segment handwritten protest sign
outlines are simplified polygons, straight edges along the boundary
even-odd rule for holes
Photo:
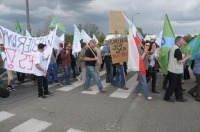
[[[46,45],[44,55],[47,56],[48,56],[51,56],[52,52],[54,39],[56,34],[57,28],[52,32],[48,35],[43,37],[35,37],[37,38],[23,36],[14,32],[11,31],[1,26],[0,27],[0,34],[3,38],[4,45],[7,58],[7,65],[5,65],[6,68],[13,71],[16,71],[24,73],[34,73],[34,53],[37,51],[37,47],[39,43],[47,44]],[[49,58],[48,62],[47,60],[47,67],[46,65],[47,69],[50,61],[50,57]]]
[[[128,61],[128,41],[127,37],[119,37],[121,38],[116,38],[108,40],[108,43],[110,47],[110,50],[112,59],[112,63],[114,64],[122,62],[124,62]]]

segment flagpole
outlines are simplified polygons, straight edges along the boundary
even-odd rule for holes
[[[30,21],[29,12],[29,2],[30,1],[26,0],[26,10],[27,24],[27,29],[31,35]]]

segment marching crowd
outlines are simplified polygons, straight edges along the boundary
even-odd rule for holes
[[[83,89],[87,91],[93,91],[90,87],[90,82],[92,78],[101,93],[105,93],[106,91],[102,84],[100,80],[100,76],[99,72],[105,65],[106,73],[106,83],[110,83],[114,88],[118,87],[125,90],[129,90],[126,86],[127,62],[122,62],[115,64],[112,63],[112,59],[109,45],[106,41],[101,48],[97,48],[97,44],[95,40],[90,40],[89,44],[82,42],[81,45],[81,51],[77,54],[72,54],[72,45],[69,43],[59,44],[59,49],[53,50],[51,56],[44,56],[45,44],[40,43],[38,46],[38,50],[34,56],[34,63],[35,67],[34,72],[34,78],[38,85],[38,98],[43,99],[48,96],[53,95],[48,89],[48,85],[54,83],[58,83],[63,86],[73,85],[70,78],[75,78],[79,81],[83,81]],[[182,36],[177,36],[175,40],[175,44],[170,50],[168,54],[168,73],[165,77],[162,88],[166,90],[163,100],[169,102],[174,102],[176,101],[181,102],[185,102],[188,100],[183,97],[183,93],[184,89],[182,87],[183,81],[182,83],[185,67],[187,72],[188,71],[186,67],[187,61],[192,55],[184,55],[181,50],[186,44]],[[135,93],[140,96],[143,94],[147,100],[152,100],[150,89],[148,84],[151,80],[151,92],[153,93],[160,94],[156,88],[157,72],[159,72],[159,60],[158,62],[159,54],[158,45],[154,42],[148,41],[144,41],[138,49],[139,54],[143,60],[144,67],[147,73],[142,73],[137,70],[138,77],[137,79],[138,83],[135,89]],[[15,90],[14,81],[14,71],[6,70],[4,65],[7,65],[7,57],[5,53],[4,48],[3,40],[0,38],[0,52],[1,78],[6,72],[8,77],[7,86],[6,88],[1,88],[0,95],[2,97],[8,97],[10,94],[4,95],[10,91]],[[194,62],[193,71],[196,78],[197,85],[187,92],[194,97],[196,101],[200,101],[200,51],[196,54]],[[23,73],[16,72],[18,81],[21,83],[24,83],[25,74]],[[46,71],[46,66],[48,58],[50,58],[50,63]],[[62,74],[60,78],[58,78],[59,71],[62,71]],[[173,93],[175,93],[175,101],[172,97]]]

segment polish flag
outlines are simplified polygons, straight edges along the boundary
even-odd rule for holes
[[[143,74],[147,73],[146,72],[143,61],[138,51],[138,47],[140,46],[141,42],[137,34],[137,29],[129,19],[123,14],[129,25],[129,29],[128,44],[128,69],[132,70],[133,71],[138,71],[142,73]]]

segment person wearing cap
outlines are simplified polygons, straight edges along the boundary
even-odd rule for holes
[[[97,54],[94,49],[95,49],[96,45],[96,41],[94,40],[90,40],[89,44],[89,48],[86,50],[85,54],[85,58],[86,74],[86,79],[84,85],[84,90],[89,91],[91,91],[90,87],[89,89],[91,78],[92,78],[97,86],[98,86],[100,92],[102,93],[106,92],[105,88],[104,90],[103,87],[100,81],[97,76],[96,72],[95,71],[95,67],[96,63],[99,63],[97,56]]]
[[[7,89],[10,91],[16,90],[14,86],[13,88],[12,81],[14,78],[14,77],[13,73],[14,75],[13,71],[9,70],[5,70],[7,71],[8,79],[8,84],[7,82],[8,86]],[[0,49],[1,57],[4,63],[4,66],[7,65],[7,57],[5,52],[4,51],[4,46],[3,41],[4,40],[0,39]]]
[[[50,95],[53,95],[53,93],[49,92],[48,87],[48,82],[46,77],[47,71],[46,69],[48,57],[46,59],[43,53],[45,49],[44,49],[46,45],[41,43],[39,44],[38,45],[38,50],[35,54],[34,57],[34,65],[35,63],[34,73],[37,77],[38,89],[38,95],[39,99],[43,99]]]

